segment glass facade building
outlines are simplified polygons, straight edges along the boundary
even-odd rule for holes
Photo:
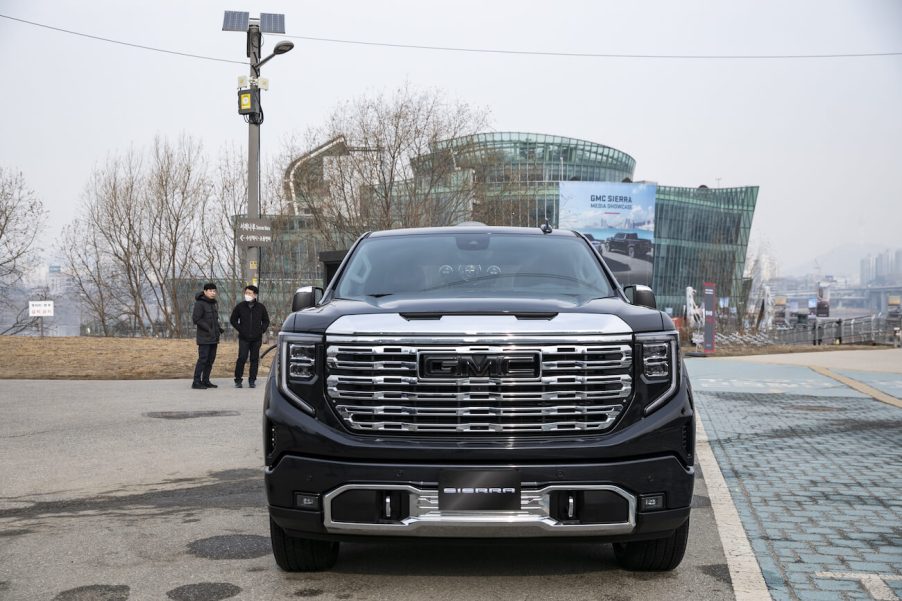
[[[444,140],[433,145],[430,153],[411,160],[415,182],[438,162],[452,161],[457,173],[447,181],[449,199],[460,185],[467,185],[469,201],[462,205],[456,199],[453,214],[492,225],[535,227],[548,220],[555,228],[558,224],[560,181],[633,181],[636,162],[633,157],[615,148],[576,138],[521,132],[490,132]],[[715,282],[719,298],[730,297],[729,306],[741,306],[746,252],[758,191],[756,186],[717,189],[657,186],[655,209],[655,237],[653,286],[660,309],[670,308],[677,317],[684,312],[686,286],[701,290],[703,281]],[[301,194],[319,194],[323,184],[323,158],[345,155],[349,152],[342,139],[337,138],[289,163],[285,177],[287,197],[296,200],[293,220],[296,228],[287,238],[305,237],[304,252],[296,260],[309,262],[313,252],[330,249],[317,238],[301,201]],[[395,193],[399,206],[417,201],[416,186],[405,182]],[[296,270],[311,279],[315,272],[308,267]]]
[[[684,311],[686,286],[691,286],[697,290],[696,300],[700,303],[703,282],[713,282],[716,286],[716,295],[720,298],[729,298],[729,307],[744,307],[743,278],[748,240],[758,192],[758,186],[715,189],[704,187],[694,188],[658,186],[656,195],[653,288],[660,308],[672,308],[674,315],[681,315]]]
[[[610,181],[619,182],[634,175],[635,159],[620,150],[600,144],[579,139],[534,133],[510,132],[493,132],[472,135],[439,142],[435,148],[435,153],[450,152],[459,168],[471,170],[480,184],[478,197],[474,199],[473,218],[492,225],[536,226],[548,219],[551,224],[557,225],[559,191],[558,182],[563,181]]]

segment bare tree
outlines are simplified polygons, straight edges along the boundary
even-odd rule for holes
[[[210,199],[206,209],[200,216],[200,225],[205,242],[196,247],[198,267],[205,278],[224,282],[220,295],[220,303],[226,307],[237,301],[243,287],[242,278],[241,249],[237,247],[235,231],[237,217],[247,214],[247,167],[246,154],[231,144],[222,148],[210,176]]]
[[[209,206],[210,190],[201,144],[188,136],[182,136],[175,145],[158,137],[155,141],[146,176],[146,187],[143,199],[147,218],[144,223],[143,266],[166,330],[176,337],[183,337],[190,323],[188,309],[191,305],[190,290],[184,285],[198,274],[200,249],[209,244],[202,229],[202,217]]]
[[[131,149],[123,156],[109,158],[105,164],[94,171],[85,192],[85,215],[82,221],[86,228],[95,230],[90,234],[103,240],[103,254],[115,263],[116,277],[123,284],[127,319],[132,322],[134,330],[147,334],[145,319],[150,313],[145,294],[148,283],[144,252],[145,243],[144,236],[148,213],[142,201],[145,184],[143,159],[138,151]]]
[[[57,248],[65,263],[65,271],[69,278],[72,291],[78,299],[83,311],[102,336],[112,336],[116,329],[116,325],[122,318],[130,313],[127,298],[127,287],[121,285],[121,272],[108,252],[105,243],[95,228],[80,217],[65,227]]]
[[[321,145],[316,150],[328,147],[328,156],[323,156],[316,169],[296,174],[295,197],[312,217],[319,232],[332,247],[343,247],[367,230],[449,224],[470,216],[475,192],[473,174],[458,167],[455,157],[461,149],[442,142],[477,132],[487,126],[487,111],[473,108],[464,103],[446,100],[446,94],[437,90],[417,91],[405,85],[388,96],[381,94],[363,97],[342,104],[333,112],[324,126],[311,132],[310,138]]]
[[[0,330],[0,335],[14,335],[35,329],[40,318],[36,317],[29,317],[28,305],[24,304],[20,310],[16,314],[11,323],[4,323],[4,329]]]
[[[205,237],[206,232],[218,232],[218,228],[206,225],[220,219],[219,213],[209,214],[211,186],[201,145],[190,137],[184,136],[174,143],[158,137],[150,150],[128,152],[111,158],[93,173],[85,192],[81,214],[67,229],[61,240],[61,251],[84,307],[106,335],[123,332],[183,337],[187,333],[193,288],[198,278],[222,273],[223,258],[214,251],[218,243]]]
[[[38,250],[36,241],[46,222],[46,212],[41,202],[26,184],[23,175],[19,172],[11,171],[0,166],[0,298],[5,298],[8,288],[20,281],[24,273],[34,265]]]

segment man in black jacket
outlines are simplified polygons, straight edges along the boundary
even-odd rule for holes
[[[193,378],[192,389],[216,388],[217,386],[210,381],[210,375],[216,356],[220,334],[225,330],[220,326],[216,296],[217,290],[215,284],[208,283],[204,285],[203,292],[197,294],[192,316],[192,320],[196,327],[196,340],[198,347],[198,357]]]
[[[237,304],[231,313],[230,320],[231,325],[239,332],[239,347],[238,356],[235,367],[234,378],[236,388],[242,387],[245,362],[250,358],[250,363],[248,383],[250,388],[255,388],[259,359],[259,353],[262,343],[262,339],[269,326],[269,317],[265,306],[257,300],[258,294],[258,287],[249,284],[244,290],[244,301]]]

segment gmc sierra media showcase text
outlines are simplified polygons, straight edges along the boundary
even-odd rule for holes
[[[291,571],[323,570],[335,565],[340,541],[385,541],[402,538],[572,540],[613,543],[616,557],[623,567],[639,570],[671,570],[679,564],[686,548],[694,477],[694,418],[691,391],[680,357],[677,334],[669,317],[654,308],[654,295],[645,287],[620,288],[590,241],[574,232],[467,225],[455,227],[387,231],[365,234],[353,246],[326,290],[300,288],[280,334],[278,352],[266,387],[264,420],[265,472],[273,551],[279,567]]]

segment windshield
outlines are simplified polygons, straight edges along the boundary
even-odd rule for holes
[[[585,243],[576,237],[517,235],[498,233],[463,233],[459,234],[386,236],[367,238],[359,244],[337,286],[335,293],[340,298],[370,300],[384,297],[433,298],[484,297],[559,298],[578,302],[613,295],[613,289],[596,258]]]

